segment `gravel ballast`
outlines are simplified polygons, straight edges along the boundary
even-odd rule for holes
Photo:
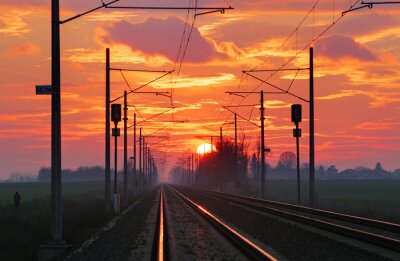
[[[266,215],[262,215],[228,203],[225,201],[205,196],[198,193],[182,189],[178,189],[191,199],[200,204],[229,223],[262,242],[264,244],[271,247],[288,260],[294,260],[298,261],[307,260],[334,260],[369,261],[392,260],[375,254],[332,239],[323,235],[309,231],[296,225],[287,223],[275,218]]]
[[[125,213],[117,220],[112,228],[102,233],[92,242],[87,246],[82,248],[81,251],[76,251],[65,260],[72,261],[100,261],[111,260],[115,261],[136,260],[141,260],[132,255],[144,255],[151,247],[154,234],[150,235],[149,238],[143,238],[143,235],[152,234],[148,232],[154,230],[155,220],[149,221],[149,217],[152,209],[157,208],[158,204],[159,189],[152,191],[143,197],[144,198]]]

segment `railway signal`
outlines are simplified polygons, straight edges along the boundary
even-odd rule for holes
[[[291,107],[291,119],[294,124],[295,122],[295,129],[293,129],[293,135],[296,139],[296,146],[297,166],[297,199],[299,206],[300,204],[300,165],[299,144],[299,137],[301,137],[301,129],[299,128],[299,124],[302,120],[302,108],[300,104],[293,104]]]
[[[117,137],[120,136],[120,130],[121,129],[117,128],[118,122],[122,121],[121,120],[121,104],[112,104],[111,107],[111,119],[114,123],[115,127],[112,130],[112,134],[115,138],[114,153],[115,153],[114,164],[114,211],[119,214],[119,196],[117,192]]]

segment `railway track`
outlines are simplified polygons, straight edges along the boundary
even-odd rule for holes
[[[179,187],[179,189],[186,191],[193,191],[207,196],[216,198],[263,213],[265,213],[318,228],[327,231],[331,232],[376,246],[400,253],[400,225],[393,223],[370,219],[355,216],[323,210],[294,205],[280,202],[259,199],[229,194],[194,188]]]
[[[211,258],[230,260],[278,260],[274,256],[266,251],[261,247],[222,221],[205,208],[184,195],[172,187],[166,186],[161,186],[160,191],[156,232],[154,238],[152,260],[194,260],[199,253],[203,260]],[[176,247],[183,248],[190,244],[190,249],[183,250]],[[226,256],[206,256],[211,250],[211,255],[224,255]],[[192,240],[192,242],[186,242],[184,241]],[[209,248],[220,248],[215,250]],[[182,251],[187,251],[182,255]],[[182,241],[177,242],[178,238]],[[233,257],[225,255],[234,255]],[[206,253],[200,252],[205,250]]]

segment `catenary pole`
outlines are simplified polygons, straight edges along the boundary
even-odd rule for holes
[[[143,141],[142,132],[142,128],[140,128],[139,131],[139,181],[141,193],[143,190],[143,183],[142,166],[142,151]]]
[[[238,155],[237,132],[237,115],[238,114],[234,113],[234,124],[235,130],[234,128],[235,136],[235,151],[234,153],[235,161],[234,165],[235,169],[235,183],[237,188],[239,184],[238,171]]]
[[[59,0],[52,0],[51,4],[52,14],[52,36],[51,34],[52,42],[52,88],[52,99],[51,107],[52,111],[51,124],[51,240],[56,243],[62,243],[62,203],[61,196],[62,194],[61,179],[61,111],[60,74],[60,37]]]
[[[136,166],[137,162],[137,158],[136,151],[137,153],[136,146],[137,139],[136,130],[136,113],[134,113],[134,125],[133,123],[134,129],[134,134],[133,151],[133,172],[135,183],[135,188],[137,191],[137,182],[138,180]],[[135,193],[137,192],[136,190]]]
[[[124,137],[124,177],[123,196],[123,208],[126,208],[127,206],[127,197],[128,199],[127,193],[128,187],[127,183],[128,175],[128,167],[127,156],[128,158],[127,151],[127,119],[128,121],[127,114],[128,109],[127,106],[127,91],[124,91]]]
[[[260,112],[261,118],[260,116],[261,124],[261,197],[264,199],[266,195],[265,180],[265,149],[264,130],[264,119],[265,121],[264,112],[264,92],[262,91],[260,91],[260,102],[261,106],[260,108]]]
[[[310,84],[309,89],[310,87],[309,93],[310,97],[309,98],[309,119],[310,117],[309,126],[310,130],[309,145],[309,156],[310,160],[309,173],[309,203],[310,207],[315,207],[315,154],[314,125],[314,77],[313,54],[313,48],[310,48],[310,71],[309,69],[310,74],[309,78]]]
[[[110,51],[108,47],[106,50],[106,84],[105,107],[106,119],[105,126],[105,207],[106,211],[111,211],[111,199],[110,182],[111,184],[110,177],[111,168],[110,159],[110,103]]]

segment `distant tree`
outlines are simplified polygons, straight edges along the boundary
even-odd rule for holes
[[[338,169],[334,166],[336,165],[332,165],[328,167],[327,171],[326,171],[328,175],[337,175],[338,173]]]
[[[35,181],[36,179],[37,178],[30,173],[24,173],[14,172],[16,173],[12,173],[9,178],[10,181],[19,182],[24,182]]]
[[[104,170],[102,167],[98,166],[93,166],[91,167],[80,167],[76,170],[64,169],[62,171],[62,177],[63,181],[88,181],[103,180],[104,178]],[[39,170],[37,178],[38,181],[43,181],[47,182],[51,180],[51,169],[49,168],[43,168],[43,167]]]
[[[43,167],[39,169],[38,176],[37,180],[40,181],[50,181],[51,175],[51,170],[52,169]]]
[[[325,173],[325,169],[323,165],[320,165],[317,171],[317,174],[320,175],[324,175]]]
[[[279,161],[277,165],[277,169],[293,169],[296,165],[296,155],[292,152],[286,151],[288,152],[283,152],[280,156],[280,157]]]
[[[384,171],[384,170],[380,162],[377,162],[376,167],[375,165],[375,170],[376,172],[380,172]]]
[[[243,136],[238,144],[238,157],[237,164],[235,164],[235,147],[233,141],[224,139],[220,142],[216,144],[216,151],[211,152],[204,155],[200,158],[199,168],[197,169],[199,184],[210,188],[222,188],[228,184],[240,184],[240,179],[247,177],[248,164],[247,145]],[[237,180],[234,173],[238,173]],[[237,170],[235,170],[235,166],[237,166]]]
[[[255,154],[254,152],[251,158],[250,166],[250,170],[252,178],[257,179],[258,179],[259,175],[258,176],[259,163],[256,156],[256,152]]]

